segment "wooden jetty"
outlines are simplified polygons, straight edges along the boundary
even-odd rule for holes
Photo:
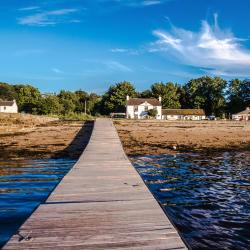
[[[95,123],[89,144],[71,171],[67,174],[45,202],[41,204],[19,230],[4,247],[4,249],[103,249],[187,249],[180,236],[142,180],[124,153],[121,143],[111,119],[98,119]]]

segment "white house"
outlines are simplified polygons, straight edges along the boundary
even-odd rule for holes
[[[6,101],[0,100],[0,114],[1,112],[4,113],[18,113],[18,107],[16,101],[17,100],[10,101]]]
[[[235,120],[241,120],[250,121],[250,109],[248,106],[245,110],[238,113],[232,115],[232,119]]]
[[[162,112],[162,119],[171,120],[203,120],[206,118],[205,113],[203,109],[163,109]]]
[[[136,119],[144,119],[148,117],[148,111],[153,109],[157,111],[156,119],[161,119],[162,115],[162,110],[161,97],[159,97],[159,100],[158,100],[154,98],[131,98],[128,96],[127,95],[126,110],[126,116],[127,118]]]

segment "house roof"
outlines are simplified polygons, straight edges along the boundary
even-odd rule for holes
[[[15,101],[6,101],[0,100],[0,106],[13,106],[14,102]]]
[[[204,116],[205,114],[204,110],[202,109],[163,109],[162,112],[163,115],[191,115]]]
[[[249,115],[250,113],[250,109],[248,106],[245,110],[238,113],[235,115]]]
[[[153,106],[161,106],[161,102],[155,98],[129,98],[131,99],[127,100],[127,105],[132,105],[132,106],[136,105],[140,105],[146,102],[152,105]]]

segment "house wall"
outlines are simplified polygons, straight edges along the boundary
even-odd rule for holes
[[[16,103],[14,102],[15,103],[11,106],[0,106],[0,112],[5,113],[18,113],[18,108]]]
[[[136,118],[134,116],[134,106],[127,105],[126,110],[126,118],[132,119]]]
[[[207,117],[203,116],[189,115],[187,115],[183,116],[185,115],[162,115],[162,119],[171,120],[203,120]]]
[[[242,120],[248,121],[249,119],[250,121],[250,115],[232,115],[232,119],[235,120],[239,120],[237,121]]]

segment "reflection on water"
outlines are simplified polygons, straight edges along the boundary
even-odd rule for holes
[[[250,152],[243,153],[224,153],[209,155],[185,154],[148,156],[144,157],[135,157],[131,158],[134,165],[158,201],[184,237],[192,249],[249,249],[250,243],[250,174]]]
[[[0,248],[15,232],[20,226],[31,214],[35,208],[47,198],[50,193],[69,170],[74,165],[75,161],[64,159],[48,159],[44,160],[33,160],[27,161],[21,160],[0,162]]]

